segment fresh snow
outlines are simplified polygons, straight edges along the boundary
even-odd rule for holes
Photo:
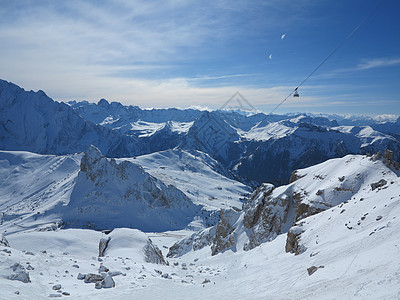
[[[317,166],[297,171],[299,179],[291,184],[299,188],[306,187],[310,202],[318,199],[314,192],[328,186],[340,186],[344,189],[353,188],[355,192],[341,198],[325,195],[332,204],[341,203],[320,213],[301,220],[298,225],[302,232],[300,241],[306,249],[304,253],[297,255],[285,253],[286,233],[280,234],[273,240],[248,251],[226,252],[211,257],[209,248],[189,252],[178,258],[168,258],[169,265],[153,264],[145,261],[141,248],[146,242],[145,235],[134,229],[126,229],[112,232],[108,250],[103,258],[97,258],[100,238],[108,237],[104,233],[85,229],[66,229],[44,232],[21,228],[17,231],[5,233],[11,247],[0,246],[0,284],[2,295],[8,299],[27,298],[43,299],[56,292],[51,287],[61,283],[61,290],[70,294],[72,299],[108,299],[112,297],[120,299],[130,299],[134,297],[145,299],[202,299],[206,298],[231,299],[290,299],[294,298],[309,299],[399,299],[400,263],[397,259],[400,249],[400,188],[399,171],[386,167],[381,160],[373,160],[365,156],[348,156],[341,159],[334,159]],[[182,231],[146,234],[165,255],[174,242],[188,235],[190,231]],[[99,274],[99,269],[106,267],[115,284],[114,288],[96,290],[93,284],[77,279],[79,274]],[[17,273],[11,267],[19,263],[29,275],[30,283],[7,279]],[[372,189],[371,184],[384,178],[386,185]],[[316,272],[309,276],[307,268],[316,267]],[[273,193],[278,193],[283,188],[277,188]],[[347,191],[338,191],[340,196]]]

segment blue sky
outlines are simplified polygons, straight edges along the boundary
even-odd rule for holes
[[[153,1],[116,0],[112,1],[14,1],[0,0],[0,78],[13,82],[29,90],[42,89],[55,100],[64,101],[76,99],[96,102],[101,98],[144,107],[177,107],[200,106],[218,108],[238,90],[256,108],[268,113],[311,73],[382,0],[330,0],[198,1],[175,0]],[[301,97],[290,98],[274,113],[299,112],[314,112],[348,114],[400,114],[400,17],[400,2],[396,0],[384,0],[378,10],[299,90]]]

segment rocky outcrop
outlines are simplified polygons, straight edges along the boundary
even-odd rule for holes
[[[201,231],[199,233],[195,233],[190,236],[179,241],[169,248],[169,253],[168,251],[167,257],[179,257],[188,252],[192,250],[194,251],[199,250],[207,246],[211,246],[215,235],[216,230],[216,226],[214,226]]]
[[[301,233],[302,235],[303,231],[299,226],[295,226],[291,228],[290,229],[287,234],[287,237],[285,249],[286,252],[294,253],[296,255],[303,253],[306,249],[305,246],[300,243]]]
[[[388,149],[385,149],[383,158],[383,162],[389,167],[392,167],[397,170],[400,170],[400,163],[396,161],[393,159],[394,155],[394,152]]]
[[[6,247],[10,247],[9,243],[5,237],[4,234],[1,234],[0,245]]]
[[[222,209],[220,212],[220,220],[217,224],[215,234],[211,248],[212,254],[213,255],[223,252],[235,245],[236,239],[235,235],[233,233],[234,230],[233,221],[236,221],[237,216],[234,212],[230,210],[224,212]]]
[[[108,245],[111,239],[110,237],[104,237],[106,238],[101,238],[99,244],[99,255],[97,256],[102,257],[103,257],[107,248]]]
[[[296,210],[296,216],[295,221],[298,221],[309,216],[319,213],[325,210],[325,208],[317,207],[311,204],[305,203],[299,203]],[[317,192],[317,195],[321,195],[322,194]]]
[[[24,283],[29,283],[31,282],[29,274],[29,272],[27,272],[24,266],[19,263],[15,263],[9,268],[11,268],[13,272],[12,274],[8,276],[8,279],[12,280],[16,280],[20,281]]]
[[[244,206],[243,224],[250,232],[249,238],[243,249],[248,250],[252,249],[264,242],[275,237],[282,232],[283,228],[288,221],[293,222],[287,218],[289,210],[293,205],[293,196],[288,191],[276,197],[270,197],[274,188],[271,184],[262,184],[251,196],[248,202]]]
[[[153,244],[151,240],[149,239],[147,243],[143,248],[144,255],[145,257],[145,261],[149,263],[160,264],[166,265],[167,263],[164,258],[161,251],[157,246]]]
[[[388,182],[384,179],[379,180],[378,182],[372,183],[370,184],[372,189],[372,191],[373,191],[378,188],[380,188],[386,185],[387,183]]]

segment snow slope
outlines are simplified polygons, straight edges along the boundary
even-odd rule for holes
[[[250,192],[249,187],[233,179],[231,175],[215,160],[208,155],[199,151],[187,151],[176,149],[135,157],[137,158],[129,160],[140,164],[147,171],[164,182],[178,187],[190,198],[193,203],[201,205],[206,209],[211,210],[217,210],[221,208],[241,207],[243,202],[244,196]]]
[[[16,233],[7,235],[11,248],[0,246],[0,288],[7,299],[46,298],[51,294],[58,294],[51,287],[61,283],[61,290],[70,293],[71,299],[108,299],[112,297],[120,299],[130,299],[134,296],[143,299],[285,299],[398,299],[400,295],[400,262],[399,258],[400,244],[400,184],[398,173],[391,171],[380,161],[373,161],[361,156],[350,156],[345,159],[330,161],[313,169],[302,170],[299,174],[309,174],[295,182],[316,175],[333,175],[324,179],[325,183],[337,181],[337,175],[346,170],[338,167],[349,166],[353,172],[363,171],[365,181],[355,195],[349,197],[348,201],[303,219],[298,223],[302,232],[300,240],[306,251],[298,255],[285,252],[286,234],[280,234],[273,240],[248,251],[226,252],[210,257],[210,250],[204,249],[190,252],[179,258],[169,258],[169,265],[157,265],[145,262],[134,253],[111,254],[99,260],[96,256],[98,240],[102,233],[81,229],[39,233]],[[79,273],[97,273],[102,265],[119,275],[114,276],[115,288],[95,290],[94,285],[77,279]],[[30,283],[4,278],[13,273],[11,266],[17,262],[29,269]],[[174,234],[170,232],[163,234],[150,234],[154,243],[159,244],[161,250],[168,251],[163,246],[173,244]],[[369,180],[375,181],[384,178],[388,183],[372,191]],[[35,241],[35,235],[50,235],[45,243],[43,239]],[[58,248],[53,245],[57,237],[65,239]],[[74,246],[66,251],[62,247],[67,244],[69,238]],[[82,237],[81,247],[76,243],[78,235]],[[38,252],[47,249],[47,253]],[[317,184],[323,179],[316,179]]]
[[[210,228],[176,244],[170,251],[169,256],[179,257],[189,251],[204,247],[208,247],[213,255],[229,250],[239,251],[252,249],[267,241],[274,239],[277,235],[287,232],[290,227],[304,218],[328,209],[355,198],[362,198],[366,195],[374,194],[393,185],[392,192],[394,197],[397,190],[395,184],[399,179],[400,169],[399,164],[389,159],[380,159],[376,156],[371,157],[350,155],[340,159],[333,159],[312,167],[294,172],[291,184],[275,188],[270,184],[264,184],[251,195],[248,201],[243,207],[243,212],[221,212],[220,220],[210,236]],[[292,241],[287,249],[296,253],[300,253],[305,250],[296,241]],[[186,246],[192,240],[198,240],[202,247],[192,248]]]
[[[130,159],[122,159],[114,160],[103,157],[99,151],[92,147],[83,154],[67,155],[62,156],[33,154],[28,152],[10,151],[0,151],[0,223],[3,229],[12,232],[39,227],[43,230],[64,226],[78,227],[83,226],[104,229],[111,229],[115,227],[133,227],[149,231],[159,231],[184,228],[189,225],[194,228],[202,228],[216,224],[218,217],[217,210],[223,208],[241,207],[244,196],[250,191],[248,187],[235,180],[219,163],[203,153],[196,151],[191,153],[180,150],[170,150]]]

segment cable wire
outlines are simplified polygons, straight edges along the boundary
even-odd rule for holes
[[[312,76],[316,71],[324,65],[326,61],[330,59],[351,37],[368,21],[372,18],[377,11],[382,5],[386,0],[381,0],[377,6],[367,15],[367,17],[362,20],[345,39],[341,41],[337,47],[315,68],[294,90],[283,100],[267,115],[271,114],[285,102],[290,96]]]

